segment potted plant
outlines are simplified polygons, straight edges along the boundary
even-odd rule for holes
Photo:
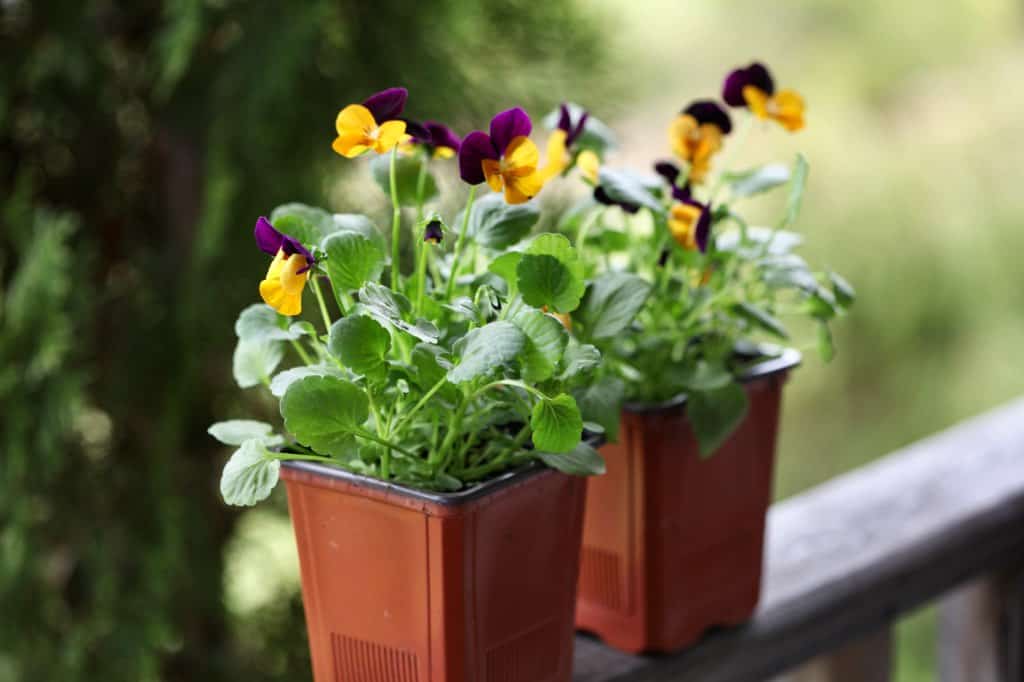
[[[248,306],[238,318],[234,373],[241,388],[262,387],[279,400],[281,424],[238,419],[212,425],[210,434],[237,449],[225,466],[220,488],[227,503],[248,506],[268,496],[280,477],[285,480],[298,547],[313,667],[316,680],[458,681],[492,679],[527,682],[568,681],[571,675],[573,615],[586,476],[605,470],[600,455],[582,436],[583,420],[572,393],[593,381],[600,355],[595,347],[573,340],[558,318],[577,308],[584,290],[583,265],[567,237],[554,233],[527,237],[540,215],[531,199],[560,167],[539,162],[528,116],[519,108],[494,116],[489,133],[474,132],[461,141],[444,126],[401,118],[406,92],[396,87],[340,111],[333,149],[345,157],[372,156],[372,172],[393,200],[391,254],[368,218],[295,204],[283,205],[255,224],[256,243],[273,259],[259,290],[265,303]],[[424,207],[438,192],[430,166],[457,153],[460,175],[471,187],[454,236],[445,219]],[[411,276],[400,272],[402,242],[413,248]],[[300,320],[307,289],[315,300],[312,319]],[[403,207],[414,213],[407,233],[402,229]],[[482,183],[497,191],[473,201]]]
[[[588,481],[577,625],[628,651],[674,651],[693,641],[710,626],[744,622],[756,607],[760,586],[765,515],[769,504],[782,383],[801,358],[797,351],[763,344],[765,337],[786,343],[790,336],[781,318],[794,315],[808,319],[817,327],[819,353],[826,361],[833,355],[829,323],[852,303],[854,292],[839,274],[813,271],[796,251],[802,240],[794,228],[809,171],[802,155],[791,167],[775,163],[738,171],[716,162],[728,137],[735,148],[754,125],[767,121],[793,132],[803,127],[803,101],[794,91],[777,91],[766,67],[756,63],[732,72],[725,80],[723,98],[734,112],[710,99],[689,104],[671,122],[669,136],[676,160],[657,162],[652,175],[606,167],[592,148],[566,151],[593,189],[592,198],[565,216],[561,228],[574,234],[590,283],[571,320],[574,337],[601,350],[603,360],[597,379],[574,393],[586,419],[603,425],[609,443],[602,448],[608,474]],[[788,184],[790,190],[781,217],[770,228],[749,224],[739,211],[745,199]],[[578,107],[564,107],[558,127],[570,127],[585,116]],[[744,119],[735,134],[732,119],[738,112]]]

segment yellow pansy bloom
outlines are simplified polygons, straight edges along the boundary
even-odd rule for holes
[[[487,183],[493,191],[504,191],[506,202],[510,204],[523,204],[540,192],[545,180],[537,171],[539,152],[536,146],[528,137],[519,136],[512,139],[501,159],[483,159],[481,163],[484,176]]]
[[[800,95],[792,90],[783,90],[771,95],[753,85],[745,85],[742,90],[743,97],[752,113],[760,119],[773,119],[780,123],[786,130],[793,132],[801,130],[805,125],[804,115],[805,107],[804,101]]]
[[[302,307],[302,294],[309,275],[307,259],[301,254],[286,255],[284,249],[280,249],[274,258],[263,281],[259,284],[259,292],[264,301],[280,313],[289,316],[300,315]]]
[[[398,144],[407,141],[406,122],[399,120],[389,120],[378,124],[370,110],[361,104],[352,104],[341,110],[336,119],[336,129],[338,136],[331,145],[334,150],[347,158],[353,158],[371,150],[380,153],[386,153]]]

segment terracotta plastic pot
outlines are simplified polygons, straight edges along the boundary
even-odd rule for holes
[[[742,376],[750,403],[749,413],[737,431],[710,458],[702,460],[685,412],[685,397],[657,406],[629,405],[622,413],[618,442],[600,448],[607,463],[607,475],[589,478],[576,620],[578,628],[596,634],[610,645],[628,652],[672,652],[687,646],[711,626],[740,624],[750,618],[759,600],[766,512],[771,501],[772,482],[782,386],[790,369],[799,364],[800,354],[789,349],[780,356],[755,365]]]
[[[315,682],[569,682],[571,677],[575,588],[578,575],[585,480],[537,466],[510,473],[461,493],[431,494],[366,478],[315,463],[291,462],[282,466],[300,559],[303,596]]]

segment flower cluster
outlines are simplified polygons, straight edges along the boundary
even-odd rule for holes
[[[244,309],[236,325],[235,375],[240,387],[263,386],[279,400],[283,428],[244,419],[211,426],[212,435],[239,448],[225,469],[221,490],[229,502],[249,505],[271,493],[281,460],[311,460],[422,489],[458,490],[511,468],[537,462],[575,474],[601,473],[604,463],[584,437],[583,425],[614,440],[623,400],[660,401],[686,392],[700,409],[690,416],[703,450],[711,452],[738,422],[747,403],[738,378],[744,357],[775,353],[759,337],[789,338],[781,317],[798,313],[818,323],[821,354],[832,356],[830,322],[853,302],[853,290],[838,274],[813,271],[795,251],[802,238],[793,230],[808,174],[803,156],[791,167],[771,163],[739,171],[722,167],[722,152],[757,120],[772,120],[791,132],[804,127],[804,101],[791,90],[776,91],[769,69],[757,62],[727,74],[720,103],[704,97],[685,106],[669,123],[669,147],[675,159],[657,161],[652,174],[607,165],[617,142],[607,126],[578,105],[564,103],[544,120],[550,131],[542,160],[529,114],[517,107],[495,114],[487,128],[460,136],[445,124],[406,117],[407,90],[392,87],[339,110],[333,149],[349,160],[368,155],[373,177],[392,200],[390,246],[368,216],[332,213],[310,206],[289,203],[256,220],[255,244],[273,259],[258,291],[264,302]],[[530,234],[542,211],[534,199],[546,186],[574,179],[587,189],[584,200],[554,224],[557,232]],[[738,209],[744,199],[789,184],[785,213],[771,229],[750,224]],[[469,188],[465,207],[450,224],[432,203],[439,194],[435,172],[456,174]],[[319,320],[301,320],[306,289],[312,289]]]

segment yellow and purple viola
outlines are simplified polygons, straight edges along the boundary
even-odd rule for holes
[[[803,128],[805,124],[804,117],[805,105],[801,96],[793,90],[784,90],[776,91],[774,81],[767,67],[757,61],[746,67],[736,69],[729,73],[724,82],[723,89],[723,99],[732,107],[747,107],[758,118],[775,120],[791,133]]]
[[[409,144],[423,148],[431,158],[444,159],[452,158],[457,154],[461,144],[460,138],[447,126],[439,122],[427,120],[421,123],[406,119],[406,132],[410,135]]]
[[[518,107],[499,113],[491,120],[489,134],[482,131],[473,131],[463,139],[458,154],[460,177],[471,186],[486,182],[494,192],[503,191],[507,204],[523,204],[540,192],[545,178],[538,172],[539,152],[535,144],[529,138],[532,128],[532,122],[524,110]]]
[[[266,303],[283,315],[291,316],[300,315],[302,307],[302,294],[311,269],[316,263],[314,255],[297,240],[278,231],[267,218],[261,217],[257,220],[254,230],[255,241],[261,250],[274,256],[266,276],[259,286],[260,295]]]
[[[669,209],[668,226],[673,239],[683,248],[689,250],[698,250],[702,253],[706,253],[711,230],[711,215],[709,206],[696,201],[691,198],[686,198],[675,201]]]
[[[677,165],[670,161],[662,161],[655,163],[654,168],[656,172],[665,179],[671,190],[671,196],[678,201],[687,201],[692,199],[691,187],[689,181],[679,186],[679,179],[682,171]]]
[[[353,158],[372,150],[379,154],[386,153],[408,138],[405,121],[399,118],[404,108],[408,95],[406,88],[389,88],[370,96],[361,104],[348,105],[337,114],[336,121],[337,137],[332,144],[332,148],[339,154],[348,158]]]
[[[686,107],[672,122],[669,129],[669,137],[672,150],[681,159],[690,164],[689,180],[695,183],[701,183],[708,172],[713,155],[721,149],[723,137],[733,130],[731,120],[727,112],[713,100],[698,100]]]
[[[443,228],[440,220],[435,219],[428,222],[424,229],[424,234],[423,238],[424,242],[435,245],[437,245],[441,243],[444,237]]]
[[[587,149],[576,152],[575,145],[584,131],[590,113],[583,110],[575,121],[567,103],[561,103],[557,125],[548,140],[546,152],[546,164],[540,172],[545,181],[563,173],[575,164],[584,178],[592,185],[597,184],[600,165],[600,159],[594,151]]]

